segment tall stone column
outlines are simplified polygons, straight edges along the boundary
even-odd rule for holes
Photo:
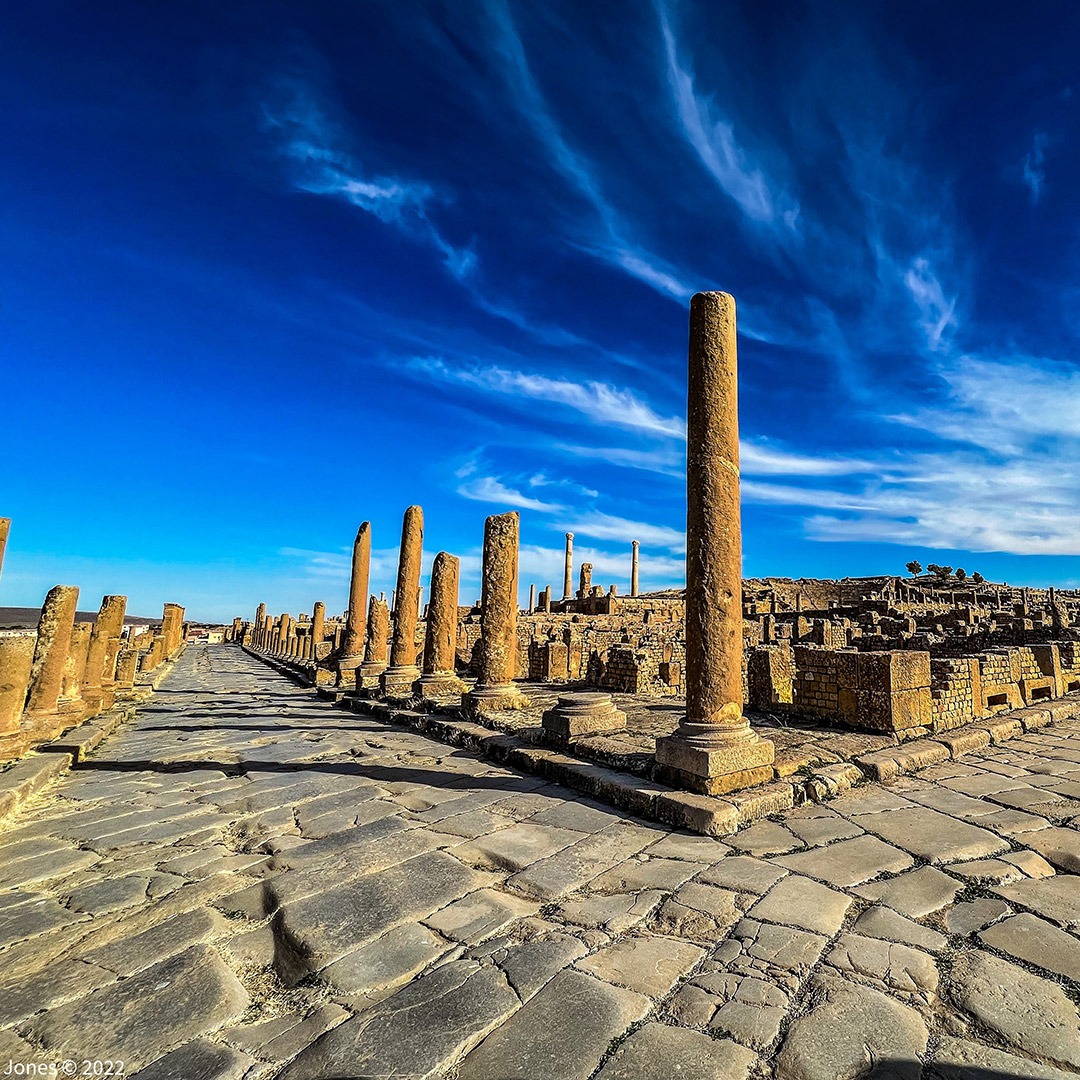
[[[320,601],[313,604],[313,609],[311,627],[311,637],[313,649],[324,641],[325,637],[325,604]]]
[[[411,506],[405,512],[400,546],[393,631],[389,666],[380,677],[380,689],[383,695],[400,696],[409,694],[420,673],[416,663],[416,636],[419,613],[418,604],[423,538],[423,514],[420,506]]]
[[[478,653],[478,675],[476,687],[463,697],[462,704],[467,714],[482,715],[492,712],[526,707],[530,701],[515,684],[518,646],[516,637],[519,539],[519,516],[516,511],[486,518],[482,565],[481,631]]]
[[[166,656],[172,658],[184,640],[184,619],[185,609],[180,605],[173,603],[165,603],[163,609],[163,619],[162,632],[165,638]]]
[[[273,635],[273,617],[269,615],[264,617],[263,623],[262,642],[261,648],[263,652],[271,652]]]
[[[29,739],[21,724],[35,651],[36,640],[32,633],[0,637],[0,765],[20,757],[29,746]]]
[[[370,599],[364,660],[357,670],[356,681],[357,688],[369,690],[378,688],[380,676],[385,670],[387,666],[389,631],[389,608],[385,599],[372,596]]]
[[[288,645],[293,621],[291,616],[287,613],[282,613],[279,624],[277,646],[276,652],[279,656],[283,656],[287,655]]]
[[[541,594],[541,609],[543,613],[550,614],[551,610],[551,586],[547,585]]]
[[[456,647],[458,623],[459,559],[445,552],[439,552],[435,558],[432,571],[428,614],[421,676],[413,685],[413,692],[424,699],[460,695],[467,687],[455,674]]]
[[[91,716],[112,705],[113,671],[106,672],[107,655],[111,641],[119,638],[122,632],[126,609],[126,596],[106,595],[103,599],[92,631],[82,683],[82,695]]]
[[[355,673],[363,659],[365,640],[365,606],[367,602],[370,564],[371,538],[371,522],[365,521],[359,527],[353,547],[348,610],[341,646],[336,662],[337,677],[336,686],[346,688],[355,686]]]
[[[532,614],[536,607],[536,585],[531,583],[530,588],[528,605],[527,609],[527,613]]]
[[[58,585],[48,592],[40,617],[24,718],[24,727],[32,743],[47,740],[63,728],[65,722],[58,712],[58,704],[76,611],[79,592],[78,587]]]
[[[260,603],[257,608],[254,623],[254,625],[257,631],[261,628],[266,612],[266,603]]]
[[[738,395],[735,301],[729,294],[699,293],[692,298],[690,316],[687,454],[686,658],[685,663],[686,713],[673,735],[657,739],[656,760],[666,778],[698,792],[716,794],[772,779],[773,744],[752,731],[742,711],[742,626],[741,535],[738,434]]]
[[[0,518],[0,572],[2,572],[3,561],[10,529],[11,518]]]
[[[630,591],[631,598],[639,596],[639,543],[636,539],[632,541],[631,564]]]
[[[563,600],[571,599],[572,595],[573,551],[573,542],[574,534],[568,531],[565,535],[564,577]]]

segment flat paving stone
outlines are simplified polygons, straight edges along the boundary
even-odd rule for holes
[[[705,954],[704,948],[674,938],[651,935],[631,935],[603,948],[577,964],[577,968],[605,981],[657,998],[665,996],[678,980],[698,964]]]
[[[458,1074],[462,1080],[536,1080],[539,1076],[565,1080],[587,1080],[597,1068],[612,1042],[649,1013],[652,1002],[641,994],[610,985],[581,972],[571,970],[560,973],[520,1011],[461,1061]]]
[[[919,924],[882,905],[875,905],[866,909],[856,921],[853,928],[855,932],[864,936],[916,946],[930,953],[935,953],[943,949],[947,942],[946,937],[937,931]]]
[[[1080,983],[1080,939],[1033,915],[1023,913],[1003,920],[982,930],[978,937],[988,946],[1040,968]]]
[[[1009,849],[1009,843],[993,833],[925,807],[914,807],[882,813],[861,816],[854,819],[863,827],[899,848],[929,863],[937,864],[988,857]]]
[[[831,936],[839,929],[852,902],[851,898],[806,877],[792,875],[781,880],[767,894],[748,909],[747,916],[760,921],[777,923]]]
[[[48,1051],[71,1058],[123,1060],[128,1071],[136,1071],[181,1044],[238,1018],[248,1005],[248,995],[239,981],[218,955],[206,946],[198,946],[69,1004],[49,1010],[27,1024],[33,1039]]]
[[[1046,878],[1023,881],[994,890],[997,895],[1010,902],[1028,908],[1050,920],[1068,926],[1080,926],[1080,876],[1065,874]]]
[[[640,892],[589,895],[565,901],[557,909],[554,915],[561,920],[574,925],[601,929],[614,933],[620,933],[644,921],[663,900],[667,894],[659,889]]]
[[[784,854],[803,847],[803,841],[783,825],[769,821],[756,823],[728,838],[727,843],[733,848],[748,855],[761,856]]]
[[[915,863],[910,855],[870,835],[864,835],[852,839],[839,841],[821,849],[775,858],[774,862],[798,873],[820,879],[834,886],[845,887],[864,883],[886,872],[895,873],[908,869]]]
[[[969,950],[957,958],[951,969],[951,995],[955,1003],[1012,1045],[1026,1053],[1080,1068],[1080,1020],[1075,1006],[1058,984],[1032,974],[1020,967],[980,950]]]
[[[727,1039],[715,1039],[698,1032],[659,1023],[648,1023],[636,1031],[619,1046],[597,1076],[597,1080],[670,1080],[674,1076],[680,1080],[745,1080],[757,1058],[754,1053]]]
[[[751,856],[734,855],[726,858],[703,871],[697,876],[700,881],[742,893],[764,894],[789,872],[785,869]]]
[[[933,1072],[943,1080],[1073,1080],[1076,1074],[1018,1056],[978,1043],[945,1035],[939,1042],[933,1057]]]
[[[382,934],[369,944],[345,955],[322,970],[320,975],[344,993],[364,995],[375,993],[399,985],[418,973],[449,949],[449,944],[439,935],[417,923],[405,923]]]
[[[591,890],[599,892],[628,892],[657,889],[671,891],[675,889],[705,868],[707,864],[675,859],[651,858],[645,859],[631,858],[597,876],[588,884]]]
[[[983,929],[996,920],[1012,913],[1012,908],[1002,900],[985,897],[980,897],[974,900],[957,904],[948,909],[945,915],[945,925],[950,934],[965,936]]]
[[[255,1058],[231,1047],[218,1044],[201,1038],[176,1049],[140,1071],[133,1080],[240,1080],[255,1063]]]
[[[468,895],[426,918],[424,923],[444,936],[453,940],[472,944],[495,935],[516,920],[535,914],[539,909],[538,905],[507,893],[492,889],[482,889]]]
[[[469,863],[514,872],[519,871],[583,839],[585,833],[524,822],[487,836],[478,837],[470,843],[459,846],[455,851],[459,858]]]
[[[108,912],[143,902],[146,898],[150,879],[146,876],[123,876],[98,881],[75,889],[69,894],[67,906],[74,911],[96,914]]]
[[[1073,874],[1080,875],[1080,830],[1069,828],[1047,828],[1032,833],[1024,839],[1025,844],[1036,851],[1058,870]]]
[[[939,983],[938,970],[933,958],[924,951],[905,945],[863,936],[855,933],[843,933],[826,954],[824,962],[842,974],[877,983],[883,992],[897,991],[906,996],[918,996],[927,1004],[931,1004],[936,996]]]
[[[960,883],[933,867],[928,866],[907,872],[888,880],[857,887],[853,890],[858,896],[884,904],[903,915],[916,919],[922,918],[949,904],[962,887]]]

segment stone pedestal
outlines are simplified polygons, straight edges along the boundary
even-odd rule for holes
[[[444,698],[462,694],[467,687],[455,674],[459,579],[459,559],[445,552],[439,552],[434,560],[422,668],[423,674],[412,686],[413,693],[423,698]]]
[[[480,716],[493,712],[528,707],[529,700],[514,683],[517,659],[517,639],[516,635],[519,533],[519,516],[516,511],[490,517],[486,520],[482,567],[481,630],[478,652],[478,675],[476,687],[463,696],[462,705],[466,715]]]
[[[0,764],[16,759],[24,753],[30,744],[21,722],[35,652],[36,638],[31,634],[0,636]]]
[[[742,647],[741,519],[739,482],[736,326],[735,300],[725,293],[702,293],[692,297],[690,319],[687,460],[686,714],[673,735],[656,740],[656,762],[661,778],[694,791],[716,795],[773,778],[774,745],[753,732],[742,712]]]
[[[64,668],[67,660],[79,593],[78,587],[57,585],[48,593],[40,617],[22,728],[32,743],[48,740],[67,725],[58,708]]]
[[[380,691],[386,697],[402,697],[411,695],[413,683],[420,677],[420,670],[416,663],[416,637],[419,615],[419,591],[423,538],[423,514],[420,506],[411,506],[405,512],[400,543],[393,632],[388,666],[380,677]]]
[[[547,741],[561,746],[577,736],[615,733],[626,729],[626,714],[615,706],[611,694],[600,692],[586,692],[559,697],[557,706],[544,712],[542,723]]]

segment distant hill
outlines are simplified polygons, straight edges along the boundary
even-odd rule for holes
[[[0,629],[36,629],[40,614],[40,608],[22,607],[0,607]],[[124,624],[146,625],[161,623],[161,618],[149,618],[126,615]],[[81,611],[76,613],[76,620],[82,622],[94,622],[97,617],[97,612],[85,612]]]

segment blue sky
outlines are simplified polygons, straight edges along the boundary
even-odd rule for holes
[[[1080,253],[1076,70],[1080,8],[1048,1],[998,15],[992,5],[924,3],[508,3],[468,3],[26,4],[6,12],[0,67],[6,138],[0,161],[2,419],[6,435],[0,513],[13,518],[0,604],[33,605],[58,581],[80,584],[88,608],[106,592],[127,592],[141,615],[175,599],[203,619],[249,616],[261,599],[274,611],[345,607],[348,551],[360,519],[374,522],[373,588],[390,590],[403,508],[424,505],[428,558],[442,548],[462,556],[464,602],[476,594],[484,515],[515,507],[522,512],[522,587],[561,583],[562,532],[570,528],[597,581],[628,587],[630,539],[642,541],[642,588],[679,585],[683,567],[685,364],[688,296],[722,287],[739,301],[745,574],[824,575],[899,572],[912,556],[1015,582],[1080,585]]]

